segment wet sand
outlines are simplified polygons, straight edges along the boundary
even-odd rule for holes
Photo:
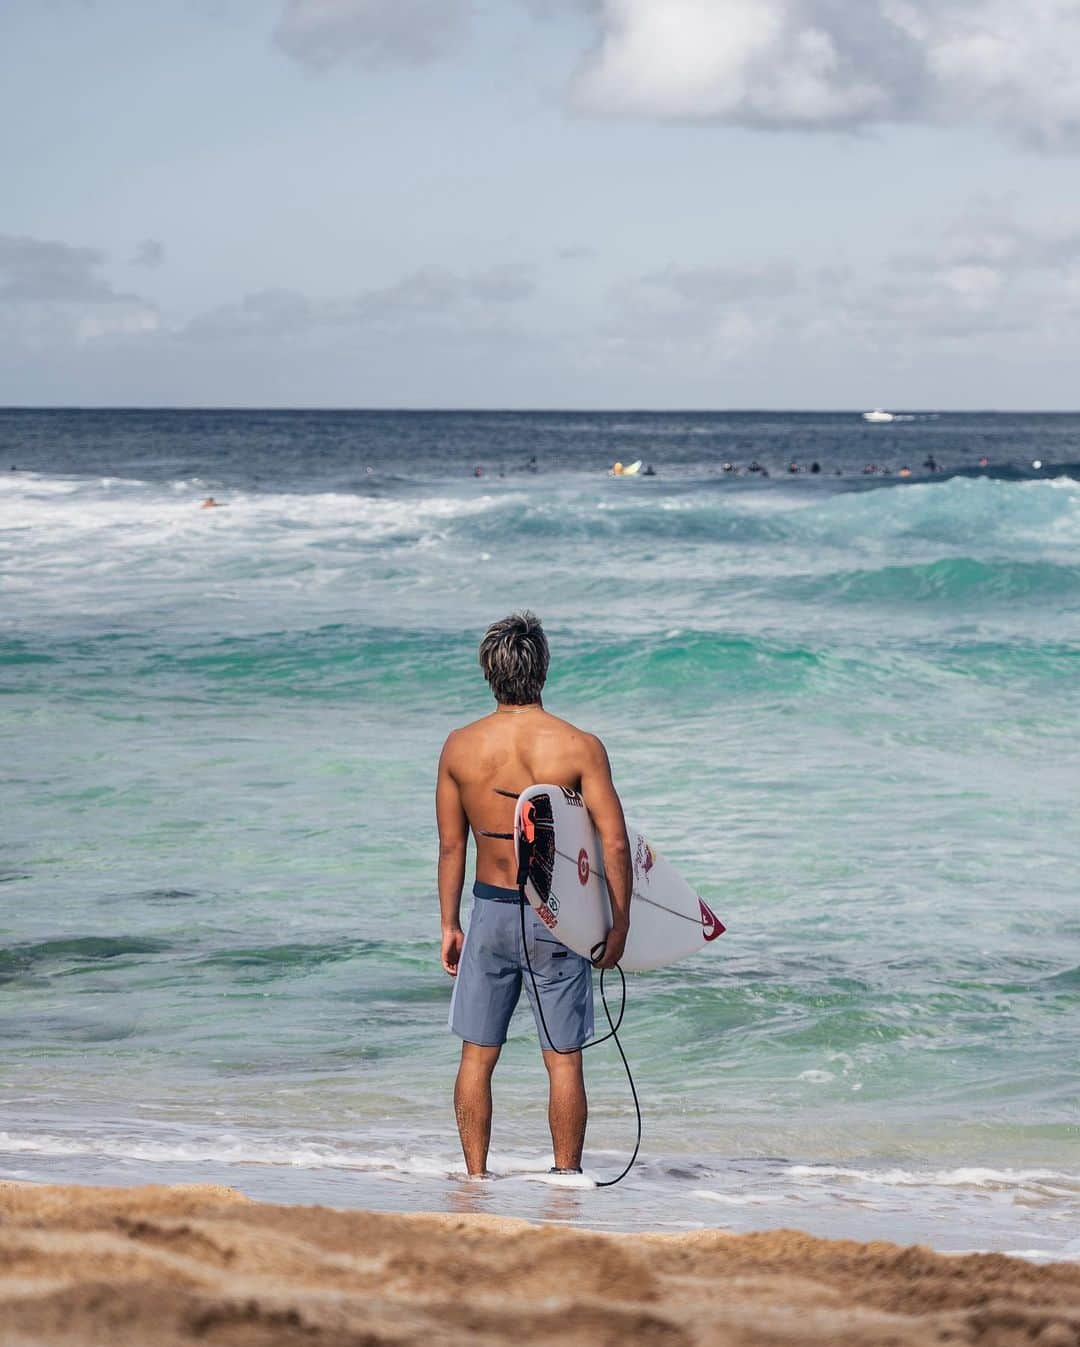
[[[170,1347],[174,1344],[330,1344],[353,1347],[405,1344],[648,1344],[652,1347],[761,1344],[869,1345],[984,1344],[988,1347],[1080,1347],[1080,1264],[1038,1266],[997,1254],[955,1257],[879,1242],[827,1241],[789,1230],[737,1236],[715,1231],[675,1235],[610,1235],[488,1216],[387,1214],[258,1203],[228,1188],[206,1185],[106,1188],[0,1183],[0,1342],[6,1347],[73,1344],[115,1347]]]

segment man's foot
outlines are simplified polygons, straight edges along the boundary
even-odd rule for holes
[[[552,1166],[548,1172],[552,1175],[581,1175],[583,1172],[580,1167],[560,1167]]]
[[[466,1177],[470,1180],[486,1180],[493,1179],[497,1176],[492,1172],[485,1169],[475,1173],[468,1173]]]

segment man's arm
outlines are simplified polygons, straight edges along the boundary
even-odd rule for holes
[[[439,842],[438,867],[438,889],[441,917],[441,959],[444,970],[451,976],[456,976],[464,938],[460,922],[460,905],[465,872],[468,824],[458,785],[450,769],[454,733],[446,741],[439,762],[436,790],[436,814]]]
[[[613,967],[621,958],[629,928],[632,875],[631,855],[621,803],[613,784],[608,756],[602,742],[593,735],[587,736],[581,775],[582,795],[597,831],[603,848],[607,886],[612,909],[612,923],[603,954],[596,964],[600,969]]]

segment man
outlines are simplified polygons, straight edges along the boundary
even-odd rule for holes
[[[591,963],[558,942],[526,903],[523,949],[515,848],[505,835],[513,830],[513,797],[539,781],[580,791],[602,842],[613,923],[595,967],[612,968],[622,955],[628,929],[632,876],[630,852],[621,804],[614,788],[606,751],[599,739],[546,712],[541,701],[550,655],[540,620],[526,610],[489,627],[479,648],[480,665],[497,703],[495,712],[450,734],[440,757],[436,793],[439,840],[438,882],[442,927],[442,965],[455,982],[448,1023],[463,1041],[453,1101],[469,1176],[485,1177],[491,1126],[491,1080],[523,983],[533,1009],[549,1079],[549,1117],[556,1172],[579,1173],[587,1116],[581,1049],[593,1031]],[[477,845],[474,900],[467,936],[459,923],[469,830]],[[528,971],[527,954],[535,975],[536,994]]]

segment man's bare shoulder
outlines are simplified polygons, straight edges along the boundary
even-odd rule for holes
[[[569,746],[582,753],[590,756],[604,752],[603,744],[597,735],[551,713],[545,712],[548,728],[566,742]]]
[[[469,751],[469,746],[489,731],[491,719],[490,715],[451,730],[446,739],[443,749],[443,757],[448,761]]]
[[[490,713],[485,716],[456,728],[450,732],[447,741],[463,742],[486,732],[491,726],[492,717]]]

